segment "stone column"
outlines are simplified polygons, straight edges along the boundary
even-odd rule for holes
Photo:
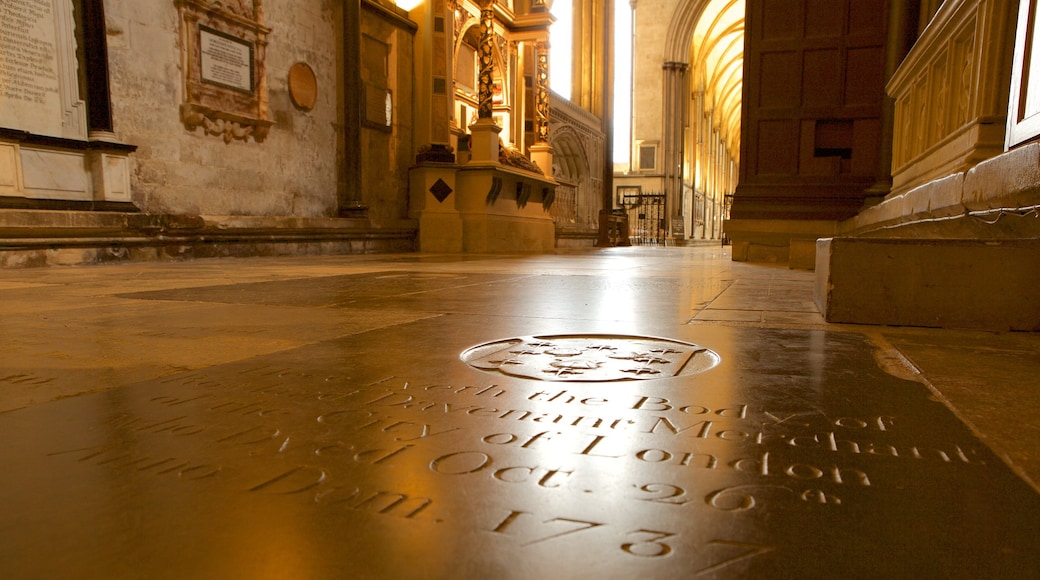
[[[664,83],[664,118],[671,121],[665,122],[662,143],[662,169],[664,180],[666,230],[669,238],[672,234],[671,228],[672,220],[681,216],[682,182],[683,178],[682,165],[684,159],[683,148],[684,142],[683,133],[687,116],[687,85],[686,76],[688,64],[679,62],[666,62],[663,67]]]
[[[538,41],[535,46],[536,60],[535,91],[535,142],[530,148],[532,160],[542,171],[547,176],[553,176],[553,150],[549,143],[549,43],[545,41]]]
[[[493,119],[493,81],[494,73],[493,58],[494,36],[494,12],[495,0],[480,0],[481,16],[481,32],[478,55],[480,68],[478,82],[478,120],[470,126],[471,136],[471,161],[479,163],[484,162],[498,162],[499,152],[499,134],[501,130]]]

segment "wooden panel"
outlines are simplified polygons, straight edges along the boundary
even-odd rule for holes
[[[783,107],[796,107],[800,104],[801,81],[801,72],[800,53],[793,51],[781,52],[763,53],[760,58],[762,63],[759,87],[760,92],[759,105],[764,108]]]
[[[762,7],[763,16],[760,30],[762,40],[774,40],[798,38],[801,34],[799,19],[802,11],[801,0],[764,0]]]
[[[799,128],[798,122],[794,120],[779,120],[777,121],[762,121],[758,123],[758,144],[757,167],[759,175],[795,175],[798,171],[798,151],[797,147]]]
[[[878,102],[878,95],[883,91],[885,47],[879,46],[874,47],[849,49],[847,53],[845,88],[845,105],[871,104]]]
[[[812,50],[804,52],[804,75],[802,81],[803,104],[807,107],[836,107],[841,105],[842,97],[842,84],[833,80],[842,76],[842,63],[840,50],[836,49]]]
[[[886,13],[884,0],[853,0],[849,7],[849,35],[856,37],[862,36],[883,37],[886,30]]]
[[[805,38],[840,38],[844,32],[846,2],[831,0],[808,0],[806,5]]]
[[[747,3],[744,88],[740,177],[730,214],[737,219],[838,219],[853,216],[867,194],[865,189],[882,177],[879,160],[881,103],[884,96],[883,82],[888,0],[758,0]]]

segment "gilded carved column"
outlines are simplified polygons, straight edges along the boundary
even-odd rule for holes
[[[535,83],[535,143],[529,148],[532,161],[539,167],[544,175],[553,176],[553,150],[549,142],[549,42],[541,40],[535,43],[536,78]]]
[[[494,71],[493,60],[494,38],[494,0],[480,0],[480,23],[478,97],[477,120],[470,128],[470,137],[471,163],[488,163],[497,164],[499,160],[499,133],[503,130],[496,123],[493,117],[493,85]]]
[[[480,65],[478,85],[478,119],[493,119],[493,74],[494,70],[493,61],[494,33],[493,29],[495,0],[480,0],[479,4],[481,9],[480,18],[479,65]]]
[[[540,41],[535,44],[536,58],[536,82],[535,121],[536,143],[543,144],[549,144],[549,42]]]

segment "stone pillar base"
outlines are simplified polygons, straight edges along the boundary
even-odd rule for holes
[[[499,159],[499,135],[502,130],[492,119],[478,119],[470,128],[471,135],[470,146],[471,162],[482,163],[487,163],[491,162],[498,163]]]
[[[554,150],[548,143],[538,143],[529,147],[531,159],[541,170],[544,175],[549,176],[553,176],[553,156]]]
[[[456,253],[463,251],[462,218],[456,206],[458,198],[456,175],[457,168],[454,164],[438,163],[425,163],[410,169],[410,216],[419,220],[419,250],[425,252],[443,252]]]

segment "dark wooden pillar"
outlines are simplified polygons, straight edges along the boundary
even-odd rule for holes
[[[113,129],[112,110],[109,83],[109,73],[105,18],[103,0],[81,0],[84,53],[84,58],[86,67],[87,109],[88,133],[111,133]]]
[[[344,0],[343,11],[343,76],[344,92],[343,96],[344,118],[344,186],[339,198],[339,214],[345,217],[363,217],[365,209],[362,203],[362,148],[361,135],[362,115],[361,46],[361,0]]]
[[[881,149],[889,1],[885,0],[835,0],[821,3],[808,0],[748,1],[746,14],[740,176],[731,211],[731,219],[802,220],[842,220],[857,214],[871,193],[867,190],[886,177],[881,174]]]

